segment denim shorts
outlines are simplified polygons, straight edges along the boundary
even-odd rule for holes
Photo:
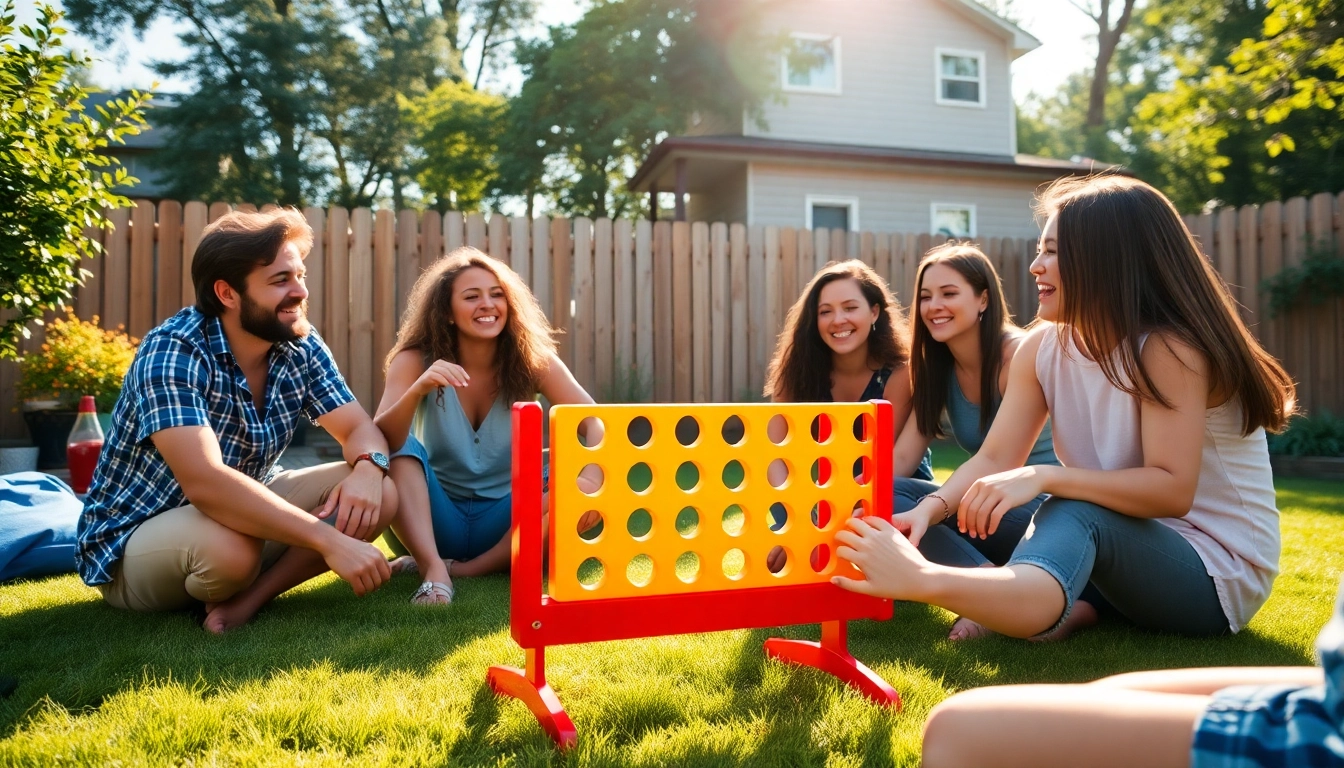
[[[409,435],[403,447],[394,453],[392,458],[408,457],[418,459],[423,470],[429,496],[431,520],[437,549],[440,557],[456,560],[469,560],[482,554],[509,534],[512,512],[512,494],[496,498],[470,497],[466,498],[452,497],[443,489],[429,464],[428,452],[421,442]],[[397,554],[408,554],[402,542],[389,530],[385,535],[388,544]],[[546,488],[548,477],[548,466],[543,462],[543,493]]]

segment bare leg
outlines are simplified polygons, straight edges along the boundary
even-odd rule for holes
[[[326,563],[317,551],[290,546],[271,567],[262,572],[251,585],[223,602],[207,605],[207,615],[202,627],[213,633],[218,634],[249,622],[265,604],[284,592],[328,570]],[[391,478],[384,478],[380,520],[369,540],[373,540],[385,530],[389,521],[396,516],[398,497]]]
[[[1099,619],[1097,610],[1091,603],[1078,599],[1065,622],[1053,631],[1044,636],[1029,638],[1038,642],[1052,642],[1064,640],[1077,631],[1097,624]]]
[[[1293,685],[1309,687],[1324,685],[1324,671],[1319,667],[1222,667],[1145,671],[1114,675],[1087,684],[1094,687],[1123,688],[1142,691],[1207,695],[1224,688],[1240,685]]]
[[[1065,766],[1181,768],[1189,764],[1194,726],[1209,702],[1208,696],[1119,689],[1102,690],[1092,685],[1017,685],[976,689],[953,696],[934,709],[924,731],[923,764],[926,768],[965,766],[1012,768],[1018,766]]]
[[[985,637],[993,633],[982,625],[966,617],[958,616],[949,632],[948,639],[954,642]],[[977,567],[996,567],[991,563],[986,563]]]
[[[398,457],[391,461],[390,476],[395,483],[401,498],[401,510],[390,527],[410,553],[423,580],[451,584],[451,580],[447,566],[439,556],[432,525],[429,496],[423,466],[417,459],[410,457]]]
[[[990,568],[956,568],[929,564],[928,578],[921,579],[920,594],[896,599],[911,599],[943,607],[990,630],[1013,637],[1024,638],[1039,634],[1054,625],[1065,609],[1065,595],[1059,583],[1043,569],[1024,564]]]

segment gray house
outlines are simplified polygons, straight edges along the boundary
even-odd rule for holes
[[[1036,188],[1060,176],[1090,172],[1092,165],[1018,154],[1010,64],[1041,45],[1035,38],[971,0],[777,0],[766,5],[768,31],[788,33],[793,45],[780,56],[779,75],[784,102],[765,105],[765,128],[749,118],[718,122],[695,116],[686,135],[669,137],[656,146],[630,181],[637,192],[677,192],[677,218],[813,228],[939,233],[959,237],[1036,235],[1030,205]]]
[[[124,136],[124,143],[111,143],[102,153],[116,159],[139,182],[129,187],[118,187],[115,192],[137,199],[159,200],[164,196],[166,186],[162,172],[151,162],[151,158],[165,146],[165,130],[154,126],[156,115],[154,110],[171,109],[177,105],[177,97],[172,94],[157,94],[149,100],[149,108],[145,113],[148,126],[138,134]],[[107,104],[110,100],[125,98],[128,94],[120,93],[95,92],[88,95],[84,100],[84,110],[96,113],[96,108]]]

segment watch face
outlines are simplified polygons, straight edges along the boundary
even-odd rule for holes
[[[378,466],[385,471],[389,469],[389,464],[390,464],[388,456],[380,452],[371,452],[370,455],[371,460]]]

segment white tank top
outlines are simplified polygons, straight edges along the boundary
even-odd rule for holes
[[[1264,428],[1243,437],[1241,403],[1234,399],[1206,411],[1200,471],[1194,502],[1188,514],[1180,518],[1157,518],[1161,523],[1175,529],[1193,546],[1215,583],[1222,609],[1234,633],[1244,626],[1268,598],[1278,567],[1280,548],[1279,522]],[[1062,350],[1058,332],[1045,332],[1036,359],[1036,370],[1050,413],[1056,454],[1064,466],[1100,470],[1116,470],[1143,467],[1139,400],[1111,385],[1097,363],[1087,359],[1067,337],[1067,354]]]

